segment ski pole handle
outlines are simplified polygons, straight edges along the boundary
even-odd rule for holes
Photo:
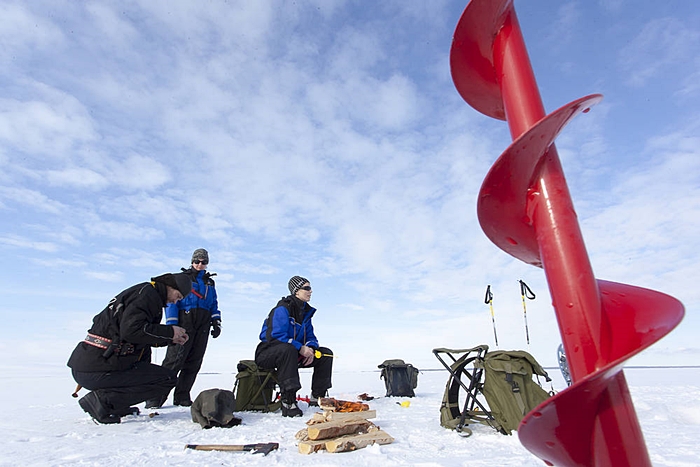
[[[519,280],[521,292],[521,296],[528,299],[532,300],[536,298],[534,293],[532,291],[523,280]]]
[[[489,305],[491,314],[495,343],[498,348],[497,330],[496,332],[495,316],[492,301],[493,303],[493,295],[491,291],[491,286],[487,285],[485,297],[485,303]]]
[[[526,303],[525,298],[534,299],[535,297],[534,293],[531,290],[522,280],[519,280],[523,307],[524,319],[526,335],[526,340],[528,347],[530,344],[529,333],[529,329],[527,319]]]

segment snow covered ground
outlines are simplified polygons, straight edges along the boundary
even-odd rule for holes
[[[0,461],[1,466],[128,465],[170,466],[257,465],[269,467],[282,466],[389,466],[400,465],[423,466],[540,466],[545,465],[520,445],[517,435],[504,436],[485,426],[475,425],[473,437],[463,438],[439,425],[439,407],[447,377],[447,371],[422,371],[415,398],[380,398],[368,403],[378,413],[374,422],[396,439],[393,444],[366,448],[354,452],[333,454],[324,452],[308,455],[298,454],[294,436],[305,424],[313,410],[306,410],[303,418],[287,419],[278,414],[239,413],[244,423],[239,427],[204,429],[191,421],[189,409],[171,406],[169,400],[153,419],[147,415],[154,410],[143,410],[140,416],[125,417],[120,425],[96,425],[71,396],[75,385],[66,366],[19,368],[6,363],[0,366],[0,398],[3,402],[3,415],[0,419],[0,434],[3,440]],[[700,449],[696,446],[700,435],[700,368],[669,369],[665,368],[630,368],[625,370],[653,464],[657,466],[700,466]],[[335,374],[331,397],[350,400],[365,392],[377,397],[385,394],[384,384],[376,370],[340,372]],[[206,452],[183,449],[186,444],[245,444],[257,442],[279,442],[280,448],[267,456],[242,452]],[[231,389],[234,379],[233,373],[206,373],[199,376],[193,395],[204,389],[217,387]],[[550,369],[554,390],[562,390],[565,385],[558,370]],[[310,373],[303,373],[301,396],[309,385]],[[410,399],[410,405],[405,408],[396,403]]]

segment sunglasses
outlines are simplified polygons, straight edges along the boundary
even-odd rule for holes
[[[200,264],[208,265],[208,261],[204,260],[195,260],[191,263],[196,264]]]
[[[301,286],[299,290],[312,291],[312,290],[311,286],[303,286],[302,288]]]

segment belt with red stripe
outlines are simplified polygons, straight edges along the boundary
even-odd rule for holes
[[[88,333],[86,339],[85,337],[84,342],[90,345],[103,349],[107,349],[112,342],[112,340],[104,337]]]

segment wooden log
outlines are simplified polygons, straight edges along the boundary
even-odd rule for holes
[[[369,419],[376,418],[376,410],[366,410],[368,411],[352,412],[329,412],[328,417],[328,421],[339,421],[362,418],[363,419]]]
[[[309,439],[314,440],[318,440],[332,438],[348,434],[357,433],[361,431],[368,431],[369,427],[374,425],[370,421],[363,419],[358,419],[353,419],[327,422],[310,425],[307,430]]]
[[[376,410],[367,410],[369,411],[353,412],[338,412],[326,411],[322,413],[314,413],[310,419],[306,423],[309,425],[332,421],[338,421],[352,419],[369,419],[376,418]]]
[[[317,412],[312,415],[312,416],[305,424],[310,425],[318,423],[322,423],[328,421],[326,417],[326,412],[321,413]]]
[[[350,435],[326,441],[325,445],[325,449],[329,452],[333,453],[338,452],[345,452],[363,448],[370,445],[377,444],[383,445],[392,443],[395,440],[388,433],[381,430],[377,430],[369,433]]]
[[[327,410],[338,412],[354,412],[365,411],[369,410],[369,406],[366,404],[358,402],[339,400],[332,398],[319,398],[319,405],[322,409]]]
[[[326,440],[305,440],[298,443],[298,449],[299,453],[305,454],[309,454],[320,451],[325,449]]]

